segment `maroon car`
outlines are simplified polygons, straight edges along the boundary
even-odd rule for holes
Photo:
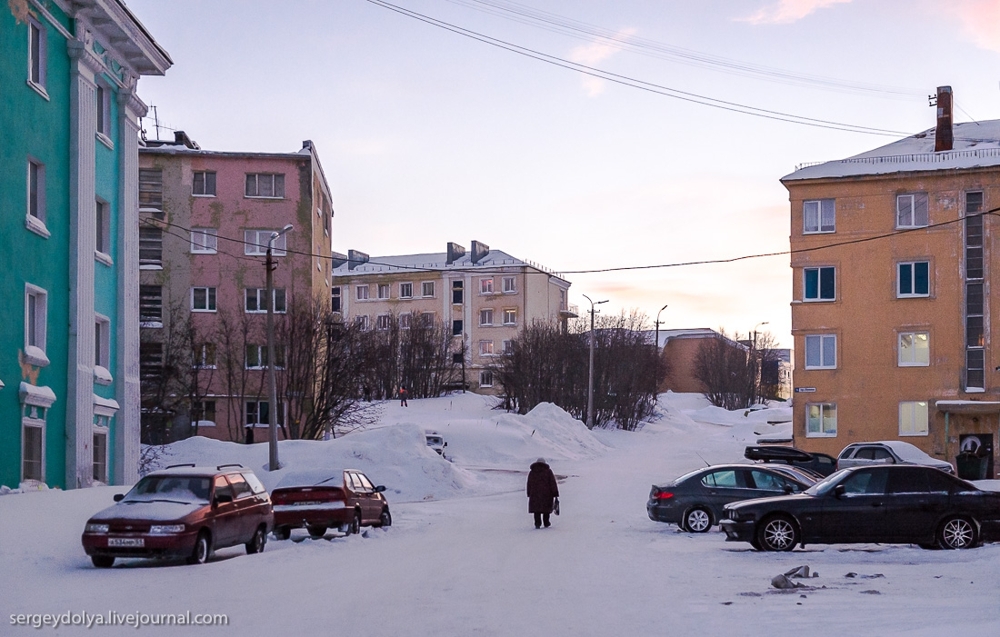
[[[197,467],[193,465],[175,465],[146,475],[126,494],[114,495],[116,504],[101,511],[88,520],[82,538],[83,547],[95,566],[101,568],[111,567],[117,557],[185,558],[192,564],[205,562],[215,549],[244,544],[248,554],[263,552],[268,531],[272,528],[272,507],[266,489],[252,471],[239,465],[221,465],[217,467]]]
[[[274,515],[274,534],[279,539],[288,539],[293,528],[306,527],[311,537],[322,537],[331,526],[347,534],[358,533],[361,526],[389,527],[392,521],[388,504],[383,494],[385,486],[376,486],[359,470],[333,470],[315,470],[292,473],[284,477],[271,493]]]

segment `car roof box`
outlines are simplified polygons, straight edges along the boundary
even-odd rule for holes
[[[775,445],[759,445],[745,447],[745,458],[752,460],[767,460],[800,461],[805,462],[813,459],[810,453],[791,447]]]

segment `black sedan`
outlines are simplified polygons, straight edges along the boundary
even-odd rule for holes
[[[647,513],[651,520],[676,524],[685,530],[699,533],[708,531],[710,527],[721,519],[724,505],[737,501],[805,491],[815,482],[804,475],[797,477],[763,466],[735,464],[711,466],[688,473],[662,486],[652,485],[647,504]]]
[[[1000,493],[985,491],[933,467],[909,465],[883,465],[848,468],[837,472],[800,494],[774,497],[728,505],[721,523],[729,541],[744,541],[761,550],[788,551],[798,545],[844,543],[914,543],[926,548],[965,549],[1000,538]]]

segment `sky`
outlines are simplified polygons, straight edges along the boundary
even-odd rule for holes
[[[933,127],[936,115],[927,98],[941,85],[953,86],[957,121],[996,119],[1000,111],[1000,0],[614,0],[391,0],[349,0],[272,2],[223,0],[125,0],[175,62],[164,77],[143,77],[139,96],[155,110],[163,139],[183,129],[206,150],[295,152],[306,138],[314,142],[335,200],[333,250],[357,249],[373,256],[441,252],[450,240],[469,247],[472,239],[562,273],[571,282],[570,303],[590,307],[582,295],[605,301],[602,313],[638,310],[654,319],[662,306],[661,329],[708,327],[734,332],[771,331],[780,346],[791,347],[789,255],[790,210],[787,192],[779,180],[801,163],[844,158]],[[780,254],[719,264],[677,265],[771,253]],[[157,137],[153,119],[143,121],[149,138]]]

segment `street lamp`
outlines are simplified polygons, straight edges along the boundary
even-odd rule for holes
[[[581,295],[589,301],[591,305],[590,314],[590,328],[589,361],[588,394],[587,420],[586,425],[589,429],[593,429],[593,387],[594,365],[594,318],[595,310],[593,306],[609,302],[606,300],[595,302],[586,295]]]
[[[280,467],[278,458],[277,437],[277,411],[278,407],[275,371],[275,362],[273,316],[274,308],[273,271],[276,267],[272,257],[272,250],[274,242],[281,236],[293,229],[293,225],[289,224],[279,231],[271,233],[267,246],[266,255],[266,288],[267,318],[266,323],[269,384],[269,471],[277,471]]]
[[[660,314],[669,306],[666,304],[658,311],[655,322],[654,350],[656,353],[656,357],[654,369],[654,394],[658,392],[659,384],[658,372],[661,353],[658,336],[659,331],[659,327],[661,323],[660,318]]]
[[[760,326],[769,324],[769,321],[762,321],[755,325],[753,331],[753,336],[750,355],[753,363],[758,358],[759,358],[756,352],[757,348],[757,342],[758,332],[757,330]],[[754,379],[754,393],[756,394],[753,399],[756,401],[761,398],[762,388],[761,389],[762,380],[761,376],[764,370],[758,364],[757,378]]]

